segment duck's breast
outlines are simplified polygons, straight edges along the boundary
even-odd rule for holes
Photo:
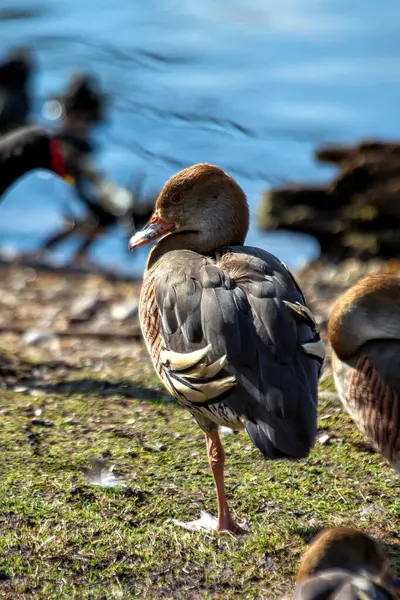
[[[341,361],[333,354],[333,370],[336,385],[343,403],[355,422],[373,445],[396,469],[400,471],[400,340],[375,340],[367,343],[361,348],[358,356],[347,362]]]

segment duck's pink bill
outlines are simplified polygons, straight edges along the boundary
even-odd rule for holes
[[[156,215],[154,215],[146,226],[142,230],[138,232],[130,239],[129,244],[129,250],[131,251],[138,247],[146,244],[164,235],[175,228],[175,224],[166,221],[160,217]]]

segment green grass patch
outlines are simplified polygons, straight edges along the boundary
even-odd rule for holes
[[[400,566],[399,527],[400,506],[398,477],[375,453],[369,452],[362,437],[339,406],[325,401],[320,406],[319,436],[329,434],[328,444],[317,443],[308,459],[297,463],[266,462],[251,444],[245,433],[222,437],[227,456],[226,477],[228,495],[234,515],[240,521],[247,518],[251,532],[241,538],[186,531],[173,524],[170,519],[188,520],[198,517],[201,510],[216,513],[215,493],[208,467],[203,434],[188,413],[174,403],[163,401],[161,387],[155,387],[154,375],[145,367],[149,375],[124,384],[102,381],[100,373],[83,372],[69,382],[51,381],[21,392],[0,391],[0,597],[11,599],[38,598],[48,599],[174,598],[261,598],[276,599],[291,590],[300,555],[315,532],[326,526],[353,524],[379,537],[384,543],[395,568]],[[106,457],[126,476],[127,487],[104,489],[87,484],[80,467],[87,467],[91,456]],[[323,388],[332,389],[328,381]]]

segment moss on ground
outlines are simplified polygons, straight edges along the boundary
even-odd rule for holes
[[[203,509],[215,514],[215,494],[208,468],[203,436],[188,413],[164,398],[146,364],[137,379],[121,385],[117,375],[102,382],[100,372],[69,373],[66,383],[48,377],[45,383],[38,381],[19,389],[0,391],[0,597],[11,599],[38,598],[49,599],[178,598],[190,599],[261,598],[276,599],[291,590],[300,555],[315,532],[326,526],[353,524],[377,536],[385,543],[394,567],[400,568],[399,527],[400,506],[398,478],[368,447],[340,407],[328,400],[321,401],[319,431],[330,436],[326,444],[318,442],[307,460],[296,463],[264,461],[244,433],[222,438],[227,454],[226,482],[231,506],[238,520],[248,519],[251,533],[241,538],[186,531],[173,524],[170,519],[195,519]],[[127,487],[104,489],[87,484],[79,468],[88,466],[91,456],[106,456],[126,477]],[[323,388],[333,388],[328,380]]]

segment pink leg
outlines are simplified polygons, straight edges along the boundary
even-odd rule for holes
[[[225,492],[224,477],[224,472],[225,454],[219,436],[218,429],[214,429],[216,430],[206,434],[206,444],[209,463],[214,479],[217,497],[218,509],[218,531],[223,532],[229,532],[235,534],[243,534],[244,530],[238,525],[234,521],[230,513]]]

